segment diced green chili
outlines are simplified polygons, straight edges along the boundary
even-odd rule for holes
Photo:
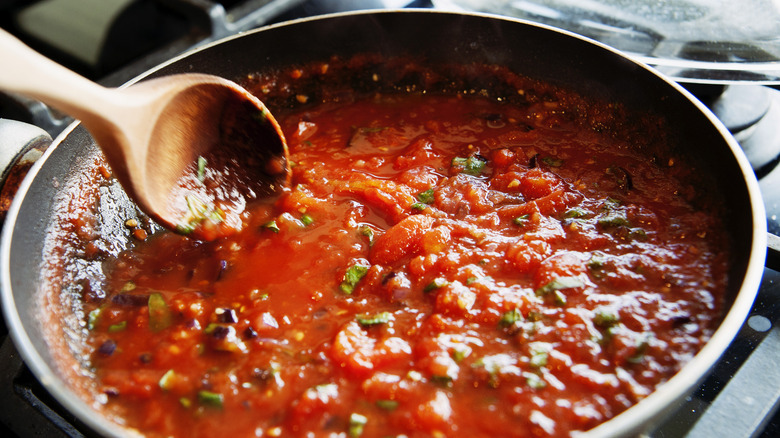
[[[470,347],[464,344],[465,345],[458,345],[454,347],[450,355],[455,362],[461,362],[467,357],[471,354],[472,350]]]
[[[399,404],[399,402],[394,400],[377,400],[375,403],[377,407],[386,411],[392,411],[398,408]]]
[[[343,293],[348,294],[353,293],[355,288],[360,280],[367,274],[369,267],[361,265],[354,265],[349,267],[345,273],[342,281],[340,285],[340,289]]]
[[[171,389],[175,380],[176,376],[174,369],[170,369],[158,380],[158,385],[162,390],[167,391]]]
[[[280,230],[275,220],[270,221],[263,224],[263,228],[267,229],[277,234]]]
[[[552,349],[552,345],[548,343],[544,342],[534,342],[530,344],[530,349],[531,357],[529,363],[532,367],[536,368],[540,368],[546,366],[548,362],[549,354]]]
[[[521,312],[517,309],[513,309],[502,314],[502,315],[499,321],[499,326],[503,327],[507,327],[523,321],[523,316]]]
[[[349,426],[348,433],[350,438],[358,438],[362,435],[364,428],[367,423],[368,419],[364,416],[356,413],[351,413],[349,420]]]
[[[414,203],[410,206],[411,209],[421,211],[425,210],[427,207],[428,206],[424,203],[418,202]]]
[[[526,378],[526,382],[528,386],[534,389],[542,389],[547,386],[547,382],[538,375],[534,373],[523,373]]]
[[[373,244],[374,238],[374,231],[369,226],[365,225],[360,228],[360,234],[367,237],[369,242],[369,244]]]
[[[203,405],[221,409],[223,407],[224,399],[222,394],[204,390],[197,392],[198,400]]]
[[[634,354],[627,359],[628,362],[634,364],[640,363],[644,358],[646,351],[649,346],[649,338],[652,336],[646,333],[645,334],[636,347]]]
[[[301,222],[306,226],[311,225],[314,221],[313,217],[307,214],[303,214],[301,217]]]
[[[113,333],[119,332],[125,330],[127,327],[127,321],[122,321],[120,322],[109,326],[108,331],[108,332]]]
[[[608,328],[617,324],[620,320],[619,315],[615,312],[611,310],[607,309],[597,309],[595,314],[593,318],[593,323],[598,326],[604,328]]]
[[[94,330],[96,327],[98,323],[102,309],[103,308],[97,308],[89,312],[87,319],[87,326],[88,330]]]
[[[187,204],[188,212],[182,219],[180,223],[176,225],[177,231],[182,234],[188,234],[192,232],[198,224],[208,219],[217,224],[225,220],[225,213],[219,208],[210,209],[206,204],[194,195],[188,195],[185,199]]]
[[[433,375],[430,377],[430,381],[437,385],[444,387],[451,387],[453,384],[453,377],[448,375]]]
[[[207,160],[204,157],[200,156],[198,157],[197,166],[197,178],[199,182],[203,183],[205,179],[205,169],[207,164]]]
[[[148,301],[149,321],[149,327],[152,331],[157,332],[169,327],[173,321],[173,314],[160,293],[152,293],[149,297]]]
[[[437,277],[424,287],[423,291],[427,293],[439,288],[447,286],[449,282],[443,278],[439,277]]]
[[[565,289],[576,288],[585,286],[584,282],[579,277],[573,276],[569,276],[567,277],[558,277],[541,287],[535,291],[537,296],[544,296],[552,292]]]
[[[372,326],[377,325],[386,324],[391,321],[393,315],[389,312],[383,312],[373,315],[358,315],[356,318],[357,322],[362,326]]]

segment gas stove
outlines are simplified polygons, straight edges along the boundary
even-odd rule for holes
[[[368,8],[439,7],[432,1],[313,0],[12,0],[0,3],[0,26],[13,33],[40,52],[90,78],[108,86],[117,86],[177,54],[226,36],[276,22],[326,13]],[[780,415],[776,413],[780,396],[780,368],[775,364],[780,352],[780,272],[767,268],[756,300],[748,318],[738,335],[700,386],[673,410],[666,421],[647,433],[648,437],[780,437]],[[710,83],[700,84],[683,80],[682,84],[709,106],[737,138],[754,168],[762,190],[769,232],[780,236],[780,125],[780,90],[770,81],[742,82],[730,85]],[[17,352],[4,324],[0,320],[0,437],[78,437],[95,435],[58,404],[46,391],[27,368]],[[54,137],[70,123],[69,119],[35,102],[0,94],[0,117],[24,121],[40,127]],[[66,39],[58,38],[62,34],[74,36]]]

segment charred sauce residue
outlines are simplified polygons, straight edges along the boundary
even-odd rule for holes
[[[272,204],[253,206],[241,233],[212,242],[197,242],[168,232],[152,236],[109,264],[106,298],[89,304],[88,322],[94,351],[92,361],[101,391],[108,395],[107,408],[150,436],[223,436],[564,436],[599,425],[638,402],[674,373],[703,346],[719,318],[726,271],[719,218],[692,202],[699,195],[686,182],[692,169],[665,154],[649,160],[641,149],[658,140],[653,134],[619,136],[609,129],[611,109],[584,111],[578,98],[517,88],[522,104],[463,94],[421,94],[412,86],[404,93],[356,93],[285,111],[280,120],[291,149],[292,187]],[[311,71],[299,71],[291,81],[306,80]]]

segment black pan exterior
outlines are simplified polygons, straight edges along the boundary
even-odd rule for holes
[[[594,436],[634,435],[692,389],[726,348],[746,317],[760,282],[766,247],[766,224],[757,182],[743,154],[723,126],[697,101],[678,86],[645,67],[600,44],[546,27],[497,17],[424,11],[385,11],[335,15],[283,24],[224,40],[185,55],[155,69],[146,77],[189,72],[211,73],[239,81],[248,74],[360,53],[377,53],[389,58],[410,55],[429,63],[466,63],[481,62],[505,66],[517,73],[561,85],[588,96],[666,115],[670,128],[694,160],[699,171],[709,179],[731,209],[725,220],[729,229],[732,254],[728,303],[731,310],[706,348],[675,377],[643,402],[593,431]],[[78,399],[62,378],[63,372],[52,365],[56,361],[45,341],[39,315],[40,272],[53,216],[72,195],[68,191],[79,185],[80,176],[98,150],[82,126],[74,126],[57,140],[27,178],[6,220],[2,244],[3,307],[17,347],[42,384],[68,409],[101,435],[130,434],[95,412],[93,405]],[[107,188],[112,200],[101,207],[96,231],[112,241],[108,253],[119,251],[131,242],[121,224],[126,216],[135,214],[132,204],[114,187]],[[75,269],[98,269],[95,265],[86,264]]]

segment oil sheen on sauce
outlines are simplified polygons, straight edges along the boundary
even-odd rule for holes
[[[719,218],[692,205],[696,190],[684,181],[690,169],[668,157],[648,159],[620,139],[579,124],[555,100],[517,106],[475,96],[377,93],[361,99],[310,106],[278,117],[288,141],[293,172],[291,187],[271,203],[253,206],[240,232],[208,243],[169,233],[159,233],[138,244],[108,265],[107,298],[88,304],[92,362],[109,410],[127,424],[153,436],[225,437],[240,436],[438,437],[517,436],[565,436],[597,426],[638,402],[676,372],[706,342],[720,316],[726,271]]]

